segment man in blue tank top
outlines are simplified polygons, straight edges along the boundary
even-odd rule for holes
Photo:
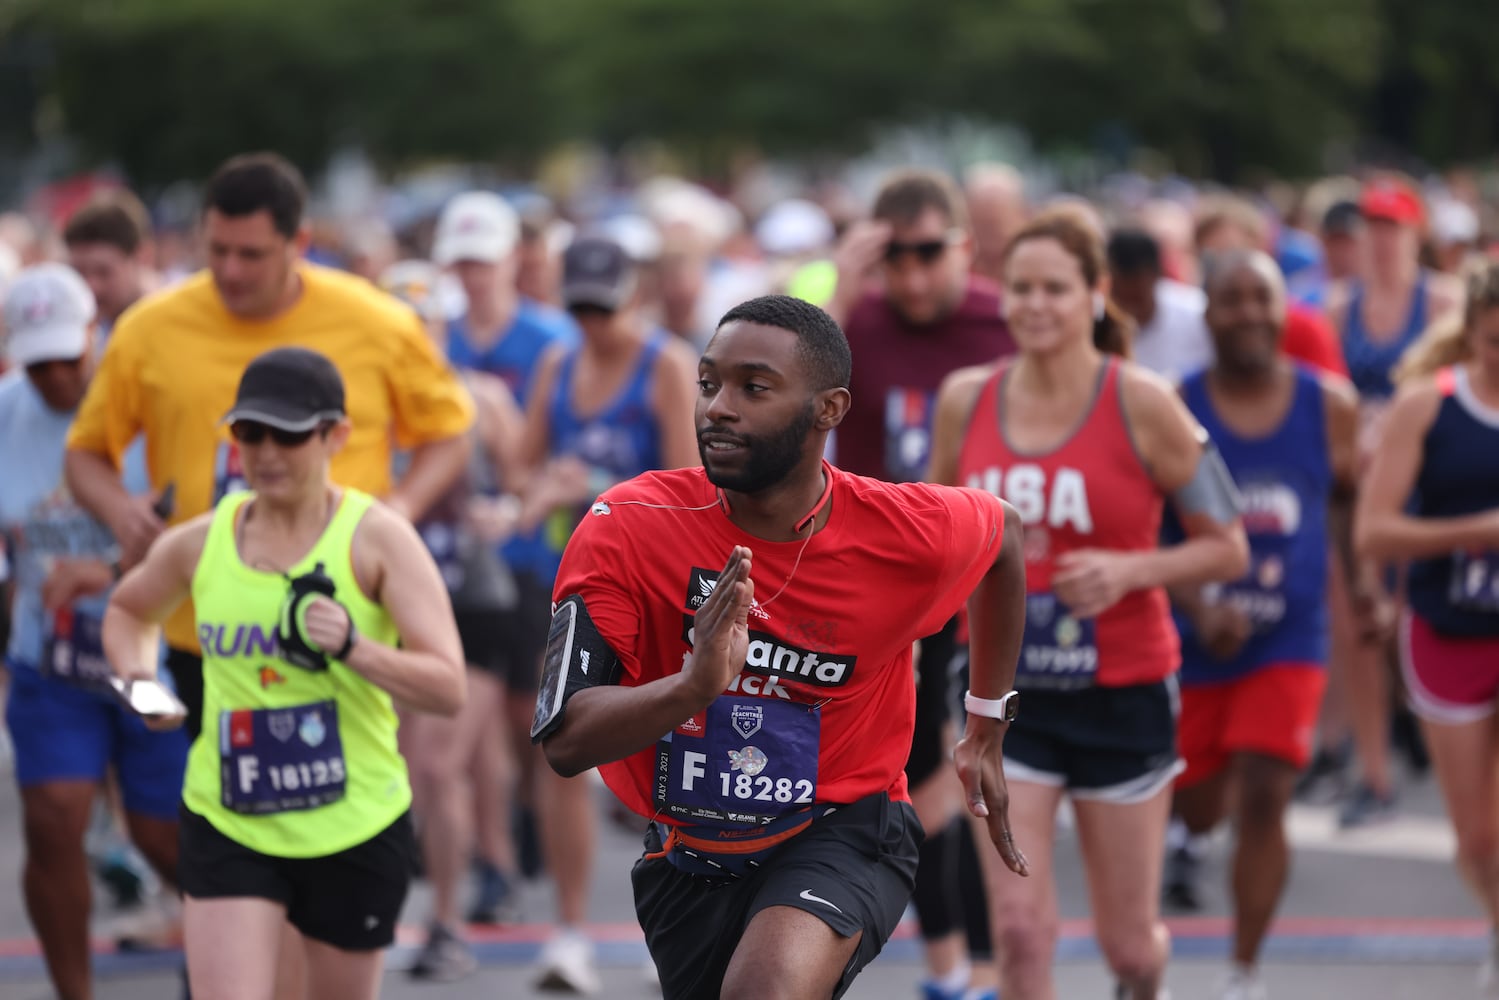
[[[551,348],[540,363],[527,404],[522,463],[534,472],[525,491],[520,528],[540,525],[545,554],[517,575],[535,574],[522,591],[542,586],[549,595],[566,543],[593,500],[609,486],[651,470],[699,465],[695,427],[696,359],[686,343],[664,331],[650,329],[641,315],[636,270],[625,250],[612,239],[586,235],[575,241],[564,254],[561,297],[583,334],[579,346]],[[542,950],[540,986],[585,991],[596,981],[589,944],[578,931],[586,913],[596,821],[588,777],[561,778],[537,756],[538,803],[543,837],[557,884],[560,933]]]
[[[1222,995],[1239,1000],[1264,997],[1255,962],[1290,869],[1283,820],[1298,772],[1309,760],[1323,690],[1329,638],[1325,599],[1329,539],[1352,580],[1351,514],[1355,483],[1357,402],[1346,381],[1314,373],[1277,356],[1286,302],[1284,282],[1272,258],[1260,251],[1231,251],[1209,258],[1206,272],[1207,318],[1217,358],[1207,370],[1188,378],[1180,389],[1189,408],[1216,444],[1243,495],[1243,517],[1251,548],[1250,572],[1234,583],[1172,592],[1173,608],[1182,640],[1180,747],[1188,767],[1178,780],[1174,810],[1192,836],[1201,836],[1231,814],[1237,834],[1231,871],[1235,919],[1233,965]],[[1168,898],[1187,905],[1195,903],[1194,848],[1178,829],[1167,877]]]

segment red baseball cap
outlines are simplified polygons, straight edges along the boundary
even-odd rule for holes
[[[1364,187],[1359,200],[1359,209],[1366,218],[1384,220],[1411,226],[1418,226],[1425,216],[1420,199],[1408,186],[1397,182],[1382,181],[1369,184]]]

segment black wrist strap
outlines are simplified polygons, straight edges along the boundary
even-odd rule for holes
[[[358,638],[358,633],[350,614],[348,620],[348,627],[345,639],[341,647],[331,655],[332,659],[341,662],[345,661]]]

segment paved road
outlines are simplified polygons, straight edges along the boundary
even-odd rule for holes
[[[1347,835],[1334,832],[1330,808],[1298,808],[1292,825],[1298,851],[1291,885],[1268,951],[1267,977],[1276,1000],[1349,998],[1432,1000],[1473,996],[1474,971],[1487,946],[1486,930],[1450,867],[1452,841],[1430,781],[1407,786],[1402,818],[1377,829]],[[399,970],[409,958],[426,912],[427,892],[419,886],[408,905],[402,942],[390,954],[385,996],[413,1000],[532,997],[530,964],[545,934],[551,904],[544,884],[523,890],[523,923],[510,928],[475,932],[483,969],[464,983],[442,986],[411,984]],[[632,836],[611,827],[605,829],[595,882],[593,919],[607,997],[646,998],[654,995],[643,975],[645,952],[632,918],[626,872],[638,849]],[[1224,841],[1217,842],[1210,863],[1211,890],[1204,915],[1173,921],[1176,945],[1168,983],[1176,1000],[1210,999],[1225,956]],[[102,913],[95,922],[100,944],[97,962],[100,1000],[156,1000],[177,995],[178,954],[119,955],[107,936],[120,917]],[[1063,940],[1059,952],[1059,997],[1109,997],[1109,983],[1087,930],[1085,894],[1076,864],[1061,873]],[[38,1000],[50,996],[17,889],[0,892],[0,1000]],[[856,1000],[911,1000],[920,974],[919,953],[907,925],[849,994]],[[13,888],[21,860],[16,793],[8,769],[0,781],[0,870]],[[1062,832],[1059,858],[1076,858],[1071,833]]]

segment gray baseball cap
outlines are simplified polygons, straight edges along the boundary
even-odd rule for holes
[[[614,311],[624,305],[634,292],[636,283],[635,267],[625,249],[616,240],[596,235],[588,235],[575,240],[564,253],[561,296],[564,304],[569,310],[583,305]]]

